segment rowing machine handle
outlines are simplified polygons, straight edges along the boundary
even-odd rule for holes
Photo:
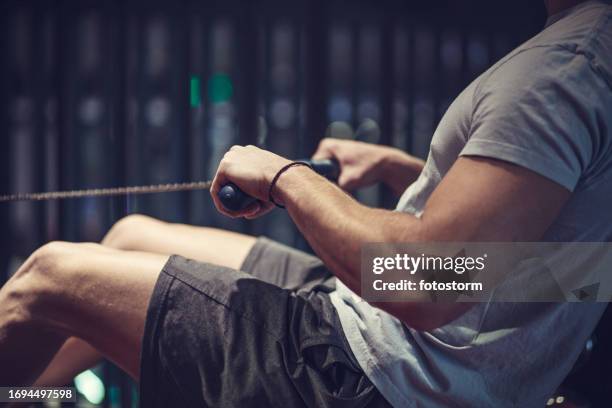
[[[225,208],[231,211],[240,211],[246,208],[257,200],[255,198],[248,195],[241,190],[233,183],[227,183],[222,187],[218,193],[218,197]],[[321,160],[300,160],[310,165],[315,172],[335,182],[338,178],[340,170],[339,163],[334,159],[325,159]]]

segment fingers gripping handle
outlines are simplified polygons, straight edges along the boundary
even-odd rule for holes
[[[218,193],[218,197],[221,202],[226,209],[233,211],[240,211],[246,208],[253,203],[257,201],[254,197],[248,195],[238,188],[235,184],[230,182],[222,187]]]
[[[218,193],[218,197],[225,208],[235,212],[243,210],[253,203],[257,201],[255,198],[248,195],[241,190],[233,183],[227,183],[222,187]],[[322,160],[302,160],[308,163],[314,171],[332,181],[336,181],[338,178],[340,170],[338,162],[334,159],[326,159]]]

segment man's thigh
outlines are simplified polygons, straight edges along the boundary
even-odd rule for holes
[[[330,273],[317,257],[265,238],[256,238],[248,235],[212,228],[169,223],[142,215],[131,215],[117,222],[103,241],[104,245],[126,250],[132,250],[171,255],[179,255],[186,258],[246,272],[260,279],[281,287],[296,290],[306,284],[310,287],[331,277]]]
[[[49,263],[51,270],[41,272],[49,276],[45,281],[43,290],[46,294],[35,313],[55,325],[67,335],[82,338],[134,377],[138,379],[141,345],[148,304],[159,274],[167,260],[168,256],[146,253],[121,251],[107,248],[94,244],[81,244],[55,243],[50,255],[54,260]]]
[[[170,223],[142,215],[131,215],[119,221],[109,232],[103,241],[103,245],[119,249],[140,251],[171,255],[178,255],[191,259],[239,270],[247,255],[256,241],[255,237],[234,232],[213,228]]]

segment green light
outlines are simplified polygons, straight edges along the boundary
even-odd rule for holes
[[[191,107],[199,107],[201,103],[201,95],[200,88],[201,90],[200,83],[200,78],[196,76],[192,76],[190,82],[190,99]]]
[[[90,370],[88,370],[75,377],[75,385],[78,391],[92,404],[98,405],[104,400],[105,388],[103,383],[98,376],[97,376]]]
[[[211,102],[215,103],[219,103],[228,101],[231,99],[233,92],[233,87],[232,82],[230,78],[227,74],[222,73],[218,73],[211,76],[208,83],[208,96]]]

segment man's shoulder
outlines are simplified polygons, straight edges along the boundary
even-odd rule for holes
[[[564,15],[558,17],[552,16],[544,29],[530,41],[537,42],[544,44],[562,44],[575,48],[588,47],[591,39],[605,31],[605,26],[612,16],[612,6],[599,1],[589,1],[581,5]]]
[[[538,93],[547,94],[546,90],[553,88],[567,80],[568,75],[575,77],[583,77],[592,74],[585,58],[562,46],[549,44],[539,44],[518,48],[500,60],[487,71],[478,79],[474,92],[475,101],[485,97],[489,97],[493,95],[497,98],[506,99],[517,102],[522,100],[522,96]]]
[[[515,78],[526,87],[530,87],[530,83],[535,84],[543,84],[547,78],[552,81],[561,80],[566,72],[581,70],[585,70],[584,75],[596,74],[602,77],[612,87],[612,27],[612,6],[597,2],[589,2],[584,7],[550,24],[538,34],[512,51],[490,68],[478,81],[482,83],[493,77],[497,80],[512,82]],[[576,61],[580,63],[571,64]]]

